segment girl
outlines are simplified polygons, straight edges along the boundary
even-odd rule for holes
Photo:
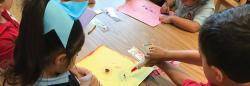
[[[40,86],[78,86],[80,85],[77,78],[75,76],[70,70],[73,66],[77,54],[81,49],[84,43],[85,38],[82,27],[79,20],[74,20],[72,24],[74,24],[69,28],[65,27],[59,28],[55,25],[66,26],[70,24],[70,23],[65,24],[64,21],[70,21],[66,19],[71,18],[66,11],[62,11],[66,13],[58,13],[58,15],[53,15],[53,11],[60,12],[60,10],[64,10],[60,4],[63,3],[59,0],[48,0],[50,1],[42,0],[25,0],[24,3],[22,18],[20,28],[20,34],[16,42],[16,46],[14,54],[14,60],[15,64],[6,72],[5,76],[4,85],[25,86],[33,86],[31,85]],[[63,42],[61,35],[68,36],[68,39],[65,46],[64,41]],[[47,19],[47,17],[52,18],[56,18],[59,20],[51,19]],[[51,1],[57,2],[55,1],[60,1],[60,2],[56,4]],[[60,30],[65,30],[63,34]],[[70,30],[69,34],[67,34],[67,30]],[[62,15],[66,15],[66,17],[62,17]],[[53,25],[51,26],[48,28],[49,25]],[[73,70],[76,71],[76,69]]]
[[[13,63],[13,56],[15,43],[14,43],[18,35],[19,28],[19,24],[18,23],[15,19],[11,17],[8,11],[10,8],[12,4],[12,0],[0,0],[0,14],[1,12],[0,19],[0,69],[5,69],[9,66],[8,65]]]
[[[195,32],[199,31],[201,25],[203,24],[207,17],[208,17],[213,14],[215,9],[213,0],[166,0],[166,1],[162,7],[161,12],[165,14],[169,14],[166,16],[167,15],[160,17],[160,21],[164,23],[170,23],[184,30],[191,32]]]

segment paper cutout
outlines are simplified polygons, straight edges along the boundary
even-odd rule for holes
[[[61,41],[64,47],[65,48],[66,48],[68,40],[71,30],[73,26],[74,20],[70,18],[70,17],[64,10],[61,6],[60,3],[59,3],[54,0],[50,0],[47,5],[46,10],[45,8],[44,21],[44,32],[45,34],[54,29]]]
[[[147,0],[128,0],[125,4],[119,7],[118,10],[134,18],[151,26],[155,26],[159,24],[160,24],[159,18],[160,16],[160,11],[161,7],[158,6]]]
[[[103,86],[138,86],[154,69],[151,67],[144,67],[131,73],[130,70],[135,64],[125,56],[122,55],[104,46],[101,46],[77,64],[76,65],[76,66],[81,67],[83,67],[91,71],[93,75],[97,76],[96,77],[100,82]],[[107,71],[108,68],[108,73]]]
[[[77,2],[73,1],[69,1],[65,2],[62,2],[61,4],[65,11],[75,20],[76,20],[80,17],[87,7],[88,5],[88,1]],[[62,0],[58,0],[60,1]]]
[[[81,23],[83,28],[85,28],[96,15],[96,14],[92,9],[88,8],[87,8],[84,13],[83,13],[79,19]]]

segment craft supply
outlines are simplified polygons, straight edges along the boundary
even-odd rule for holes
[[[107,74],[110,70],[109,69],[105,69],[105,71]]]
[[[96,25],[94,25],[94,26],[88,33],[89,36],[96,28]]]

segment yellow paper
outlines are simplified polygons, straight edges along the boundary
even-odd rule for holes
[[[151,67],[142,67],[142,68],[131,73],[130,71],[134,66],[135,64],[125,56],[118,53],[104,46],[101,46],[94,52],[89,56],[84,59],[78,63],[77,64],[78,67],[83,67],[87,69],[93,73],[103,86],[138,86],[153,70],[153,68]],[[108,69],[109,71],[110,72],[106,72],[105,69]]]

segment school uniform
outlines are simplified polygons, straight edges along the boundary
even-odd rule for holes
[[[6,65],[13,63],[14,49],[15,45],[15,41],[18,35],[19,31],[19,24],[15,19],[11,17],[7,10],[5,10],[0,14],[8,21],[5,23],[0,23],[0,67],[4,69],[8,66]]]
[[[199,23],[201,25],[203,25],[204,21],[205,23],[206,18],[207,18],[213,14],[214,14],[215,7],[213,1],[214,0],[210,0],[204,5],[200,5],[200,4],[192,6],[185,6],[182,2],[181,0],[175,0],[174,8],[177,16],[187,19],[192,20]]]
[[[38,81],[33,85],[36,86],[80,86],[78,79],[76,78],[74,74],[69,71],[66,72],[61,74],[56,77],[50,78],[42,78],[38,79]]]

